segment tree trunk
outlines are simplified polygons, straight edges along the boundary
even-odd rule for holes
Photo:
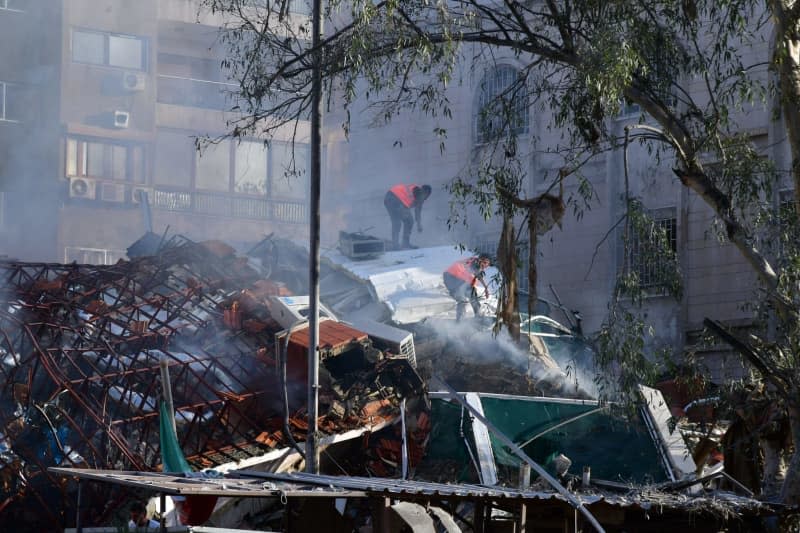
[[[503,221],[503,225],[497,254],[498,258],[498,267],[502,276],[502,289],[499,300],[498,313],[499,322],[506,326],[512,338],[516,341],[520,342],[520,322],[517,304],[517,285],[516,274],[517,266],[515,229],[512,215],[505,214]]]
[[[529,210],[528,228],[529,236],[529,249],[528,280],[529,284],[528,293],[527,307],[529,318],[533,316],[538,296],[537,290],[538,274],[536,262],[538,241],[537,230],[537,208],[532,206]]]
[[[800,99],[800,26],[799,13],[796,2],[782,0],[770,0],[768,4],[775,20],[775,45],[773,63],[778,74],[781,98],[780,103],[790,148],[792,160],[791,176],[794,184],[795,206],[796,212],[800,216],[800,113],[797,104]]]
[[[796,506],[800,501],[800,446],[797,444],[800,443],[800,406],[794,403],[789,406],[788,412],[791,431],[794,448],[785,476],[781,493],[781,502],[787,505]],[[798,399],[799,390],[793,389],[793,397]]]

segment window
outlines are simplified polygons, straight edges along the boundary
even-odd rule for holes
[[[289,12],[298,14],[307,15],[311,15],[311,0],[289,0]],[[284,0],[247,0],[246,3],[259,8],[272,10],[272,12],[276,12],[282,8]]]
[[[205,146],[200,152],[196,150],[191,133],[165,130],[157,133],[154,184],[187,190],[193,189],[202,195],[211,196],[237,195],[243,198],[250,197],[254,201],[270,199],[285,200],[292,202],[307,198],[307,172],[310,154],[308,145],[301,143],[273,142],[266,146],[263,141],[254,139],[236,140],[227,140]]]
[[[66,153],[65,172],[67,177],[80,176],[113,180],[131,180],[140,183],[144,181],[144,173],[143,150],[141,146],[112,143],[101,139],[88,139],[72,137],[68,137],[66,143]]]
[[[236,146],[235,163],[235,171],[234,192],[265,195],[267,191],[267,171],[268,155],[266,147],[262,142],[252,141],[243,141]]]
[[[27,6],[28,0],[0,0],[0,10],[24,11]]]
[[[272,143],[270,178],[270,196],[291,199],[301,199],[306,197],[307,182],[306,173],[310,153],[307,145],[296,143],[292,152],[292,143]]]
[[[188,134],[168,131],[158,131],[156,139],[155,168],[153,179],[154,184],[187,189],[191,187],[192,171],[192,165],[195,147],[192,139]]]
[[[146,70],[146,40],[141,37],[84,30],[73,30],[72,39],[72,58],[75,62],[110,66],[138,70]]]
[[[230,186],[230,146],[228,140],[217,144],[212,144],[205,146],[202,150],[197,152],[196,165],[195,188],[200,189],[222,191],[228,191]]]
[[[22,111],[24,107],[23,102],[24,93],[22,86],[4,82],[0,82],[0,121],[18,122],[21,118]]]
[[[509,66],[499,66],[486,73],[480,85],[475,119],[476,125],[476,139],[479,144],[488,142],[510,134],[518,135],[528,133],[529,129],[528,94],[524,78],[517,69]]]
[[[311,10],[310,0],[290,0],[290,6],[289,10],[293,13],[305,15],[311,15],[312,9]]]
[[[630,271],[638,274],[640,286],[645,289],[662,289],[667,285],[670,274],[670,269],[675,266],[662,255],[666,252],[675,258],[677,251],[677,221],[675,208],[667,208],[649,212],[652,223],[630,228],[630,238],[629,265]],[[665,245],[669,250],[664,250]]]
[[[238,87],[235,83],[229,83],[225,72],[221,66],[221,60],[203,59],[174,54],[158,53],[158,81],[157,102],[166,104],[224,110],[230,108],[233,104],[233,93],[237,91]]]

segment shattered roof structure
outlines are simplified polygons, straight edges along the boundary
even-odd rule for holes
[[[0,524],[13,513],[25,513],[23,501],[38,500],[46,510],[44,530],[62,522],[63,505],[73,501],[52,492],[55,486],[67,490],[59,478],[47,473],[51,465],[152,471],[160,466],[158,402],[162,394],[160,366],[164,360],[168,369],[180,446],[191,464],[199,469],[257,457],[289,444],[283,433],[282,404],[276,335],[282,328],[269,316],[268,296],[284,293],[284,286],[267,279],[228,246],[218,242],[195,243],[179,236],[160,244],[158,253],[107,266],[8,262],[0,262],[0,480]],[[422,382],[397,383],[398,376],[409,377],[408,361],[384,358],[373,350],[363,334],[354,341],[346,363],[331,364],[321,393],[320,430],[331,435],[396,419],[399,400],[383,389],[408,393]],[[300,440],[305,439],[305,382],[287,384],[291,407],[290,431]],[[289,374],[302,372],[306,362],[300,331],[289,343]],[[343,325],[320,340],[335,345],[353,332]],[[326,401],[338,407],[326,414]],[[332,350],[330,362],[334,363],[340,351]]]

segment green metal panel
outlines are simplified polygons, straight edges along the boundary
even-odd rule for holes
[[[573,462],[568,472],[580,476],[585,465],[591,467],[592,478],[637,483],[667,481],[667,475],[659,458],[656,446],[639,415],[632,421],[604,410],[582,417],[543,435],[524,447],[524,451],[534,460],[546,467],[550,458],[560,453],[568,457]],[[565,421],[596,409],[597,405],[593,402],[585,404],[551,401],[482,397],[485,416],[501,431],[516,443],[521,444],[535,436]],[[496,439],[492,438],[496,462],[509,468],[507,478],[514,479],[520,461],[505,449]]]

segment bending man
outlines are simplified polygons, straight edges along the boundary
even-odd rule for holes
[[[484,288],[484,296],[488,298],[488,287],[484,281],[485,271],[491,264],[489,256],[482,254],[478,256],[460,260],[452,264],[443,274],[444,283],[450,294],[456,301],[456,320],[461,320],[466,309],[466,304],[469,302],[476,317],[481,316],[480,305],[475,286],[479,280]]]
[[[424,202],[431,194],[431,187],[427,185],[413,185],[399,184],[392,187],[386,194],[384,204],[389,214],[391,221],[392,241],[393,249],[400,249],[399,235],[401,224],[403,228],[403,236],[402,247],[406,249],[411,248],[410,236],[415,220],[417,224],[418,232],[422,232],[421,218],[421,209]],[[414,216],[410,211],[414,207]]]

